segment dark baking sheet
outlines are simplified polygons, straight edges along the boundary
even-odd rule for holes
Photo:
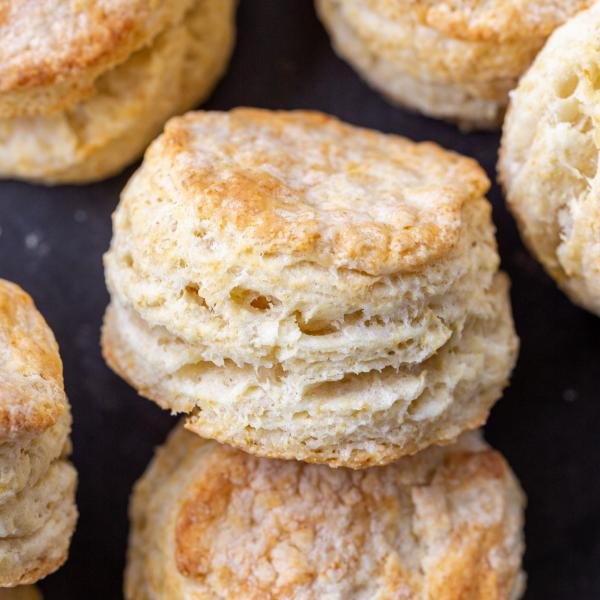
[[[0,276],[18,282],[31,293],[59,339],[65,370],[66,386],[74,412],[74,461],[79,471],[78,505],[81,515],[67,565],[41,584],[46,600],[120,599],[127,531],[127,502],[130,489],[176,420],[135,393],[107,369],[101,357],[97,340],[106,298],[101,259],[111,236],[110,216],[133,167],[119,177],[91,186],[46,188],[15,182],[0,182]],[[514,312],[523,347],[511,386],[496,407],[486,429],[489,441],[504,453],[518,475],[529,497],[526,526],[528,587],[526,598],[584,600],[600,597],[600,320],[570,304],[523,248],[496,185],[490,193],[504,267],[511,275]],[[224,110],[241,104],[272,108],[313,108],[335,114],[344,120],[421,140],[430,139],[478,159],[493,179],[499,137],[493,134],[460,134],[454,127],[393,108],[361,82],[354,72],[335,56],[308,0],[242,0],[239,10],[239,38],[230,70],[206,107]]]

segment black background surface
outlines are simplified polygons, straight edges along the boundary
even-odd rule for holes
[[[80,518],[67,565],[41,584],[46,600],[120,599],[126,542],[128,493],[176,419],[142,398],[110,372],[101,358],[98,341],[102,315],[107,302],[101,260],[111,237],[110,216],[117,203],[119,192],[133,171],[133,166],[120,176],[93,186],[47,188],[16,182],[0,182],[0,276],[20,283],[33,297],[60,341],[67,390],[74,411],[74,461],[79,471],[78,501]],[[515,318],[522,345],[512,384],[495,408],[486,429],[488,440],[508,458],[528,495],[525,568],[528,573],[528,599],[600,599],[600,320],[570,304],[523,248],[496,185],[490,193],[503,263],[513,282],[512,293]],[[288,109],[313,108],[331,113],[350,122],[422,140],[429,139],[478,159],[494,180],[498,138],[496,134],[462,134],[454,127],[394,108],[369,89],[347,65],[335,57],[309,0],[242,0],[238,13],[239,37],[230,70],[206,107],[222,110],[241,105]]]

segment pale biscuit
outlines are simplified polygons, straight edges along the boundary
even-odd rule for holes
[[[336,51],[353,65],[365,80],[395,103],[417,110],[427,115],[455,121],[465,128],[492,128],[500,125],[508,99],[508,92],[515,87],[520,76],[530,64],[550,33],[570,17],[591,4],[591,0],[316,0],[317,10],[332,39]]]
[[[359,467],[385,463],[429,445],[452,440],[465,429],[480,426],[505,385],[515,359],[517,343],[513,328],[505,276],[500,275],[489,204],[483,197],[489,182],[475,162],[436,147],[353,127],[317,113],[240,109],[227,113],[195,113],[173,120],[147,153],[143,166],[128,184],[114,218],[114,237],[105,259],[107,280],[112,298],[103,333],[104,355],[111,366],[141,392],[166,408],[189,415],[188,426],[203,435],[261,455]]]
[[[549,273],[574,302],[600,316],[600,177],[598,169],[599,149],[598,109],[600,98],[600,49],[598,45],[598,28],[600,24],[600,4],[580,14],[554,33],[513,94],[504,128],[498,169],[506,194],[509,206],[517,220],[523,240]]]
[[[54,337],[29,296],[14,284],[0,279],[0,587],[10,587],[34,582],[58,568],[66,559],[77,516],[74,500],[76,481],[76,472],[65,458],[70,449],[69,437],[71,422],[70,410],[63,386],[62,365]]]
[[[12,80],[13,88],[0,90],[0,131],[0,176],[32,179],[50,183],[91,181],[113,174],[138,157],[170,116],[186,110],[206,98],[225,69],[233,46],[235,0],[191,0],[168,3],[137,0],[132,3],[104,0],[105,8],[92,3],[61,5],[58,15],[51,18],[66,30],[66,41],[61,38],[59,47],[52,31],[39,44],[49,48],[51,58],[30,55],[26,48],[29,33],[20,25],[27,7],[13,0],[5,17],[4,28],[15,32],[13,43],[0,42],[0,57],[4,54],[10,59],[5,67],[14,74],[4,79],[5,89]],[[56,0],[44,0],[39,7],[40,19],[52,8],[58,10]],[[18,78],[19,67],[40,75]],[[74,26],[79,21],[85,22],[89,31]],[[19,99],[13,107],[13,94]]]
[[[132,524],[125,581],[126,600],[159,600],[175,598],[358,598],[391,598],[451,600],[517,599],[525,588],[521,569],[524,497],[513,474],[500,454],[488,448],[475,433],[464,435],[455,445],[432,448],[388,466],[360,471],[257,458],[214,442],[207,442],[178,426],[135,488],[130,508]]]

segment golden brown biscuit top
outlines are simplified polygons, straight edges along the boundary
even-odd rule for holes
[[[169,122],[163,135],[151,146],[139,177],[150,177],[157,192],[186,205],[198,218],[198,232],[243,255],[289,255],[325,266],[351,268],[374,275],[417,270],[445,256],[455,246],[463,226],[464,202],[481,198],[490,184],[477,162],[444,150],[433,143],[414,143],[403,138],[355,127],[316,112],[273,112],[255,109],[239,109],[229,112],[195,112]]]
[[[419,23],[437,30],[451,37],[468,41],[501,41],[532,36],[547,36],[559,25],[577,12],[591,5],[594,0],[351,0],[347,3],[344,8],[349,10],[366,11],[391,21],[406,21],[408,14]],[[362,12],[355,14],[363,19],[366,13]]]
[[[68,408],[63,386],[62,365],[56,341],[51,331],[29,296],[15,284],[0,279],[0,437],[29,432],[40,432],[52,426]]]
[[[167,25],[181,16],[193,0],[0,0],[0,93],[47,85],[78,77],[89,69],[104,70],[123,60],[132,52],[148,43]]]
[[[175,556],[178,573],[205,589],[216,589],[226,597],[289,598],[319,590],[338,582],[350,596],[358,590],[376,589],[395,598],[428,597],[449,600],[467,598],[509,598],[519,570],[519,552],[512,556],[518,540],[510,538],[518,531],[522,498],[501,455],[467,437],[457,448],[431,450],[387,467],[356,471],[257,458],[217,444],[200,459],[202,466],[184,493],[175,525]]]

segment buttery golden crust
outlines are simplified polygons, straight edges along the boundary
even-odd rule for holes
[[[491,2],[476,0],[317,0],[316,4],[321,18],[331,35],[336,51],[350,62],[370,84],[395,102],[429,115],[456,121],[463,127],[491,128],[500,124],[510,91],[530,64],[550,33],[578,11],[590,6],[592,0],[498,0]]]
[[[242,238],[249,249],[258,246],[263,254],[286,253],[329,267],[356,269],[372,275],[417,271],[447,254],[456,244],[461,230],[463,205],[484,195],[490,184],[475,161],[444,150],[432,143],[415,144],[405,139],[347,125],[328,115],[309,111],[275,112],[245,108],[226,113],[198,112],[170,120],[164,132],[146,153],[145,172],[160,168],[155,175],[159,185],[162,179],[172,195],[181,196],[186,203],[195,205],[198,222],[206,220],[232,240]]]
[[[555,28],[563,23],[578,10],[589,6],[591,0],[495,0],[491,2],[483,0],[400,0],[360,0],[354,4],[366,6],[374,12],[392,21],[400,21],[409,11],[416,24],[429,27],[452,38],[475,42],[486,41],[504,42],[508,40],[548,36]]]
[[[52,427],[69,410],[63,386],[62,366],[56,341],[51,331],[35,307],[31,298],[16,285],[4,280],[0,280],[0,380],[0,436],[5,438],[24,433],[40,433]]]
[[[189,109],[206,98],[224,71],[233,47],[235,30],[235,0],[193,0],[179,19],[158,33],[150,42],[126,57],[123,61],[99,74],[92,83],[86,97],[74,99],[58,109],[39,110],[39,114],[29,114],[26,109],[28,104],[25,99],[18,101],[15,116],[0,119],[0,177],[15,177],[47,183],[86,182],[104,178],[117,172],[140,155],[170,116]],[[60,98],[66,102],[68,97],[61,93]],[[32,94],[27,88],[22,94]],[[77,78],[81,84],[86,78]]]
[[[573,19],[555,32],[513,94],[504,128],[498,168],[510,208],[516,218],[523,239],[548,272],[574,302],[600,316],[600,205],[598,201],[598,144],[597,108],[599,99],[597,66],[600,62],[600,53],[597,47],[597,29],[600,24],[600,6],[596,4]]]
[[[523,496],[515,479],[502,457],[485,446],[476,435],[463,436],[455,445],[431,449],[389,466],[358,472],[299,463],[258,459],[225,446],[203,441],[178,427],[136,486],[131,505],[132,526],[125,583],[125,597],[129,600],[156,600],[185,597],[220,598],[349,598],[354,597],[453,600],[514,600],[522,593],[524,580],[521,572]]]
[[[46,113],[62,109],[93,93],[93,82],[102,73],[117,65],[134,52],[150,44],[159,33],[179,21],[192,4],[192,0],[5,0],[1,6],[0,19],[0,117]]]

